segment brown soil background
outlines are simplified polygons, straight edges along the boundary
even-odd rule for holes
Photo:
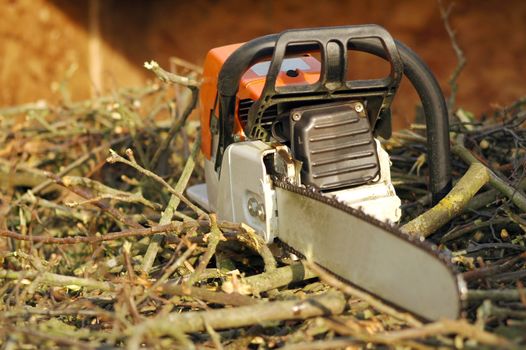
[[[102,0],[77,1],[59,0],[0,0],[1,17],[0,26],[0,107],[46,99],[57,102],[61,99],[58,89],[59,83],[66,81],[73,100],[88,98],[94,94],[105,94],[122,87],[139,86],[152,77],[142,66],[144,61],[154,59],[166,67],[170,56],[178,56],[201,65],[206,52],[212,47],[248,40],[254,37],[290,28],[369,23],[376,23],[384,26],[397,38],[403,41],[420,54],[433,70],[444,89],[448,93],[447,79],[457,63],[440,16],[437,3],[433,0],[367,1],[341,0],[312,1],[290,0],[282,1],[196,0],[192,1]],[[519,0],[459,0],[455,5],[451,18],[452,25],[458,32],[458,41],[464,50],[468,63],[459,80],[458,104],[478,114],[488,111],[495,106],[507,104],[526,94],[526,67],[523,62],[526,55],[526,2]],[[398,119],[398,126],[405,125],[413,113],[416,98],[406,86],[397,100],[394,112]],[[90,41],[100,43],[100,55],[90,53]],[[96,77],[89,73],[94,64],[100,67]],[[367,64],[359,61],[355,69],[365,69]]]

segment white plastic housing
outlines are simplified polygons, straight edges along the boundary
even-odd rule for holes
[[[247,141],[231,144],[227,148],[223,157],[220,177],[214,170],[214,159],[205,161],[206,191],[203,184],[192,186],[187,191],[188,197],[208,210],[217,213],[220,219],[235,222],[243,222],[255,229],[269,244],[278,235],[277,228],[278,215],[288,215],[276,207],[276,200],[270,177],[264,163],[264,157],[276,153],[276,149],[261,141]],[[390,161],[387,153],[376,140],[380,166],[380,175],[378,181],[370,185],[365,185],[327,193],[328,196],[334,196],[339,200],[354,208],[359,209],[381,221],[397,222],[401,215],[400,205],[401,201],[396,195],[390,176]],[[299,174],[287,174],[291,179]]]

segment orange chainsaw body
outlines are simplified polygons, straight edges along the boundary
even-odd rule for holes
[[[212,155],[212,133],[210,129],[212,118],[217,118],[218,112],[217,86],[219,73],[225,61],[243,43],[239,43],[215,48],[209,51],[205,59],[203,75],[203,81],[200,92],[201,149],[206,158],[210,159]],[[277,86],[294,85],[307,85],[315,83],[319,80],[320,72],[320,62],[313,56],[309,54],[305,54],[293,57],[284,60],[280,73],[276,82]],[[254,64],[241,78],[236,100],[235,122],[234,131],[236,136],[241,140],[245,139],[244,123],[239,115],[239,102],[245,100],[258,100],[265,84],[266,74],[270,64],[270,60]]]

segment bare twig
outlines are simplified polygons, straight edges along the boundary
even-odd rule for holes
[[[489,277],[494,275],[508,270],[514,267],[515,264],[520,261],[526,259],[526,252],[519,255],[508,260],[501,264],[494,265],[465,272],[463,275],[464,280],[469,282],[475,280]]]
[[[195,161],[199,151],[200,144],[199,139],[194,144],[191,154],[186,163],[182,173],[174,189],[177,193],[183,193],[193,172],[195,165]],[[152,267],[156,258],[162,240],[162,236],[153,236],[145,254],[141,268],[144,274],[148,274]],[[180,202],[180,198],[178,195],[172,194],[168,204],[163,213],[159,222],[161,224],[163,224],[171,221],[175,212]]]
[[[512,346],[511,342],[504,338],[490,333],[470,324],[464,320],[442,320],[436,322],[413,328],[390,332],[380,335],[386,343],[398,341],[402,340],[417,339],[440,335],[457,334],[476,341],[481,344],[508,348]]]
[[[102,199],[112,199],[125,202],[142,204],[153,209],[159,209],[159,204],[150,201],[143,197],[141,192],[131,193],[115,189],[89,178],[76,176],[62,176],[62,182],[66,187],[70,188],[73,186],[78,186],[88,188],[94,191],[98,194],[97,196],[78,203],[74,202],[67,203],[68,206],[76,206],[84,204],[91,204]]]
[[[483,228],[501,225],[509,224],[511,220],[507,217],[498,217],[493,219],[477,222],[473,222],[462,226],[458,226],[444,235],[441,239],[441,243],[444,243],[460,238],[466,234],[470,233]],[[523,214],[520,216],[526,218],[526,214]]]
[[[152,291],[160,287],[177,269],[180,266],[185,262],[195,249],[197,245],[193,244],[188,247],[188,248],[182,255],[178,257],[176,261],[168,267],[161,277],[157,280],[153,286],[146,291],[144,293],[137,302],[139,304],[141,303],[149,297]]]
[[[216,215],[214,214],[210,214],[210,223],[211,229],[207,239],[208,243],[207,250],[200,260],[199,265],[192,274],[187,281],[188,285],[192,285],[199,280],[200,276],[203,272],[207,266],[211,259],[215,253],[218,243],[219,245],[220,240],[225,239],[222,233],[217,224]]]
[[[33,270],[19,271],[0,269],[0,279],[18,280],[39,278],[38,282],[45,285],[65,287],[70,286],[77,286],[85,288],[89,290],[111,291],[116,289],[115,285],[109,282],[100,281],[84,278],[63,275],[46,272],[41,272]]]
[[[484,165],[466,148],[458,141],[452,148],[452,152],[461,158],[465,162],[470,165],[477,163],[482,165],[488,169],[489,179],[489,184],[507,197],[520,209],[524,212],[526,212],[526,197],[520,190],[515,188],[510,185],[491,170]]]
[[[162,285],[159,289],[163,292],[167,294],[192,297],[206,301],[211,303],[236,306],[254,305],[260,302],[258,299],[253,298],[237,293],[226,293],[219,291],[206,289],[208,288],[189,286],[169,282]]]
[[[33,236],[25,235],[9,230],[0,230],[0,236],[12,238],[18,240],[35,242],[47,244],[62,244],[95,243],[114,240],[124,238],[139,236],[148,236],[160,233],[173,232],[179,232],[184,228],[194,227],[198,224],[190,222],[181,222],[175,221],[168,224],[160,225],[148,228],[137,228],[115,232],[109,233],[99,236],[76,236],[60,238],[47,236]]]
[[[481,301],[486,299],[498,301],[521,301],[521,292],[517,289],[500,289],[498,290],[494,289],[491,290],[469,290],[467,294],[467,299],[470,301]]]
[[[172,126],[168,132],[168,135],[163,140],[161,144],[155,152],[151,162],[151,169],[156,169],[159,160],[161,155],[167,150],[172,140],[180,131],[185,124],[192,111],[193,111],[197,103],[198,99],[198,88],[190,88],[191,95],[189,100],[182,114]],[[178,103],[182,103],[181,101]],[[199,144],[199,142],[196,143]]]
[[[163,179],[158,175],[144,168],[137,163],[133,160],[128,160],[123,157],[119,155],[114,151],[110,149],[110,157],[106,158],[108,163],[114,163],[118,162],[123,163],[135,169],[141,173],[151,178],[162,185],[172,194],[176,196],[189,207],[196,212],[199,216],[204,217],[208,216],[204,211],[189,201],[182,193],[177,191]],[[129,148],[126,153],[129,157],[133,159],[133,152]]]
[[[143,226],[132,220],[113,207],[108,205],[102,201],[96,201],[89,203],[105,211],[119,222],[131,227],[136,228],[142,228]],[[66,188],[72,192],[88,200],[92,200],[95,196],[91,192],[90,190],[86,189],[76,186],[72,186],[68,187],[58,175],[52,174],[48,174],[49,177],[58,184]]]
[[[439,7],[444,26],[447,32],[450,39],[451,44],[456,56],[457,60],[457,64],[455,68],[450,76],[449,80],[449,84],[451,89],[450,95],[448,99],[448,108],[450,116],[454,113],[457,92],[458,88],[458,84],[457,80],[464,67],[466,63],[466,59],[464,55],[463,51],[458,43],[456,36],[456,32],[452,28],[450,22],[450,15],[454,5],[454,3],[450,3],[447,8],[444,7],[443,0],[438,0]]]
[[[160,67],[158,63],[152,60],[152,61],[144,63],[144,67],[149,70],[155,73],[160,80],[167,83],[171,83],[183,85],[188,87],[192,87],[196,88],[200,86],[201,83],[198,81],[184,76],[180,76],[173,73],[167,71]]]

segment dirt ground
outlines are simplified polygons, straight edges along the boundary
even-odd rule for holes
[[[446,92],[448,88],[447,79],[456,64],[456,59],[440,17],[437,3],[432,0],[372,1],[358,0],[308,2],[300,0],[274,1],[269,0],[251,1],[228,0],[160,1],[133,0],[124,2],[115,0],[72,2],[65,0],[0,0],[1,15],[0,28],[0,107],[44,99],[55,101],[66,98],[78,99],[89,98],[91,93],[106,94],[117,88],[140,85],[152,77],[142,66],[144,61],[154,59],[166,66],[170,56],[178,56],[201,65],[207,50],[215,46],[248,40],[254,37],[290,28],[369,23],[378,23],[418,52],[432,68]],[[468,63],[460,78],[459,104],[477,114],[491,110],[491,106],[507,104],[526,93],[526,67],[523,63],[526,52],[526,2],[519,0],[502,1],[494,0],[483,1],[463,0],[455,4],[451,20],[458,33],[458,41],[464,49]],[[395,106],[398,126],[405,125],[413,113],[416,97],[405,86]],[[368,64],[358,61],[356,69],[365,69]],[[61,94],[65,86],[70,94]]]

